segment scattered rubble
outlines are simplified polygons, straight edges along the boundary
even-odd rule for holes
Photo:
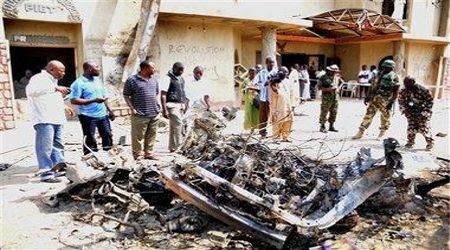
[[[448,169],[444,173],[444,180],[429,186],[418,185],[413,179],[409,179],[400,171],[403,167],[402,156],[395,150],[399,143],[393,138],[384,139],[385,158],[373,159],[369,148],[361,148],[354,161],[335,164],[328,164],[319,159],[312,159],[302,153],[302,148],[295,146],[275,146],[261,141],[253,135],[221,135],[226,122],[211,112],[204,112],[196,117],[175,160],[169,163],[157,163],[145,160],[136,162],[119,148],[106,152],[92,153],[82,158],[80,162],[68,165],[65,170],[67,178],[72,182],[58,196],[47,199],[49,205],[72,200],[90,203],[91,212],[77,215],[77,220],[102,225],[113,230],[121,237],[143,237],[154,229],[171,233],[200,233],[213,221],[212,217],[258,240],[254,242],[231,237],[229,232],[210,231],[207,237],[219,242],[216,246],[231,249],[251,249],[254,244],[261,244],[280,249],[303,249],[323,244],[330,239],[330,231],[348,231],[360,223],[358,211],[372,211],[379,208],[408,209],[417,213],[422,209],[415,195],[424,195],[435,186],[448,183]],[[391,230],[389,234],[392,239],[404,239],[410,237],[409,233],[401,230]],[[224,110],[224,114],[228,120],[233,119],[233,110]],[[143,214],[151,215],[153,219],[143,218]]]

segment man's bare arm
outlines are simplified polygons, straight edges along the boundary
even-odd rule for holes
[[[106,99],[104,98],[85,99],[80,98],[75,98],[71,99],[71,104],[78,105],[87,105],[93,103],[101,103],[106,101]]]
[[[208,110],[211,108],[210,98],[209,95],[205,95],[204,97],[204,101]]]
[[[167,118],[168,116],[168,112],[166,103],[167,97],[167,92],[165,91],[161,91],[161,102],[163,117]]]
[[[124,99],[130,109],[132,113],[133,114],[137,114],[137,112],[133,105],[129,96],[124,95]]]

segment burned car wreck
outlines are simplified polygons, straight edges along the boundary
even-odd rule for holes
[[[320,238],[321,231],[331,227],[350,214],[391,179],[397,169],[402,168],[402,157],[396,150],[398,143],[394,138],[384,139],[385,158],[377,159],[372,158],[370,150],[362,147],[353,161],[340,164],[331,164],[315,159],[310,158],[303,154],[301,148],[291,145],[273,148],[251,135],[221,135],[226,123],[212,112],[206,112],[196,117],[178,154],[170,161],[164,163],[145,161],[135,162],[118,150],[107,155],[91,154],[78,163],[67,168],[66,175],[72,182],[67,188],[58,194],[59,199],[65,197],[81,199],[89,199],[93,210],[90,219],[94,216],[115,220],[123,226],[131,228],[137,236],[145,236],[142,226],[131,220],[141,213],[155,213],[166,231],[193,232],[201,230],[207,222],[205,216],[194,213],[173,212],[175,208],[171,207],[171,201],[176,198],[191,204],[204,213],[236,229],[277,249],[290,249],[308,247],[308,243]],[[106,203],[121,203],[121,211],[127,212],[124,219],[113,218],[107,214]],[[99,209],[99,205],[103,204],[103,208]]]

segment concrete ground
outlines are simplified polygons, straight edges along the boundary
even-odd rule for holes
[[[56,184],[41,183],[30,175],[37,170],[33,147],[34,135],[34,130],[29,122],[19,122],[16,129],[0,132],[1,144],[1,163],[14,164],[9,169],[0,172],[0,192],[1,196],[0,205],[0,249],[51,249],[64,247],[60,240],[61,232],[74,224],[71,211],[63,211],[53,212],[40,201],[41,197],[56,193],[64,187],[68,180]],[[357,131],[362,118],[365,112],[365,107],[361,100],[341,99],[336,127],[340,132],[325,134],[318,132],[318,119],[320,108],[320,102],[316,101],[308,102],[298,109],[305,115],[295,117],[292,139],[294,144],[300,145],[304,149],[304,153],[313,158],[333,158],[328,161],[345,161],[353,158],[360,147],[370,147],[375,157],[383,156],[382,140],[376,140],[379,124],[379,115],[376,116],[364,139],[355,141],[350,139]],[[449,145],[449,113],[450,109],[449,100],[441,100],[435,103],[432,125],[433,134],[442,133],[448,135],[444,137],[435,137],[435,147],[431,154],[450,159]],[[67,161],[75,161],[80,157],[81,148],[79,144],[82,138],[81,127],[77,121],[69,121],[65,128],[66,155]],[[396,138],[403,146],[406,141],[406,121],[397,109],[392,119],[392,124],[387,136]],[[167,146],[168,134],[161,130],[157,138],[156,152],[161,158],[168,153]],[[116,141],[123,135],[129,136],[129,128],[124,120],[118,120],[113,123],[113,133]],[[243,113],[239,112],[236,119],[228,123],[225,133],[241,133]],[[417,138],[416,148],[413,152],[422,151],[425,147],[425,140],[419,134]]]

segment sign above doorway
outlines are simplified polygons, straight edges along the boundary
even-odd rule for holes
[[[66,45],[70,43],[70,41],[69,37],[63,36],[55,36],[35,35],[13,35],[11,40],[9,41],[20,43],[42,44],[51,44],[62,45]]]
[[[4,17],[14,19],[39,20],[41,21],[60,22],[81,23],[82,19],[74,4],[72,0],[5,0],[2,7]]]

